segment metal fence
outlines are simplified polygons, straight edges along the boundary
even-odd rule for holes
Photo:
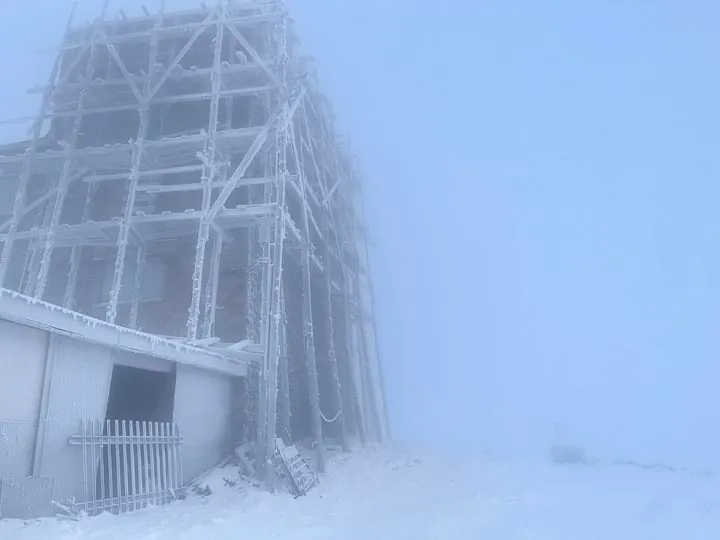
[[[105,511],[117,514],[140,509],[150,505],[162,505],[176,499],[182,492],[183,478],[181,449],[182,441],[177,424],[153,422],[84,419],[81,423],[81,434],[70,438],[70,444],[81,446],[83,465],[84,502],[76,503],[74,509],[94,516]]]

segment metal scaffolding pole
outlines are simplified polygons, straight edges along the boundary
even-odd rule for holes
[[[132,293],[132,297],[128,324],[131,329],[136,329],[137,325],[140,301],[144,299],[142,297],[144,286],[144,274],[146,262],[146,249],[144,245],[139,245],[137,248],[135,268],[134,283]]]
[[[325,271],[325,282],[327,301],[327,330],[328,352],[329,362],[333,384],[335,401],[338,408],[338,421],[340,426],[341,440],[343,448],[346,452],[350,449],[343,403],[342,392],[342,387],[339,372],[335,346],[335,333],[333,317],[332,286],[332,256],[330,246],[326,244]]]
[[[309,396],[311,409],[311,421],[319,471],[324,473],[325,465],[325,456],[323,436],[322,413],[320,407],[320,400],[316,353],[313,324],[312,303],[312,275],[310,263],[311,250],[308,205],[306,194],[306,181],[301,157],[298,152],[294,130],[291,126],[291,142],[298,172],[302,211],[301,228],[302,239],[304,244],[301,250],[301,264],[303,284],[302,307],[303,328]]]
[[[358,235],[355,236],[359,239],[358,254],[364,270],[362,278],[363,286],[360,292],[363,296],[361,305],[363,309],[363,323],[368,349],[368,358],[370,374],[373,380],[374,403],[377,409],[381,440],[389,440],[391,436],[389,413],[385,399],[385,384],[381,361],[379,357],[377,327],[375,319],[375,298],[370,268],[370,257],[368,243]],[[363,193],[361,189],[357,198],[360,214],[365,222]]]
[[[268,269],[264,307],[267,305],[266,324],[264,372],[262,376],[264,391],[261,395],[262,406],[265,411],[263,424],[260,429],[258,442],[261,450],[263,476],[268,490],[274,490],[275,475],[272,460],[275,449],[277,414],[278,366],[280,353],[280,328],[282,324],[282,313],[283,259],[285,231],[285,204],[287,173],[285,144],[281,141],[285,136],[284,131],[278,134],[276,198],[277,196],[276,218],[273,230],[272,252]]]
[[[83,86],[80,92],[77,108],[75,112],[72,131],[68,141],[65,141],[65,152],[63,165],[57,187],[57,191],[52,209],[51,217],[37,279],[36,289],[33,294],[35,298],[42,299],[44,295],[54,247],[56,229],[59,224],[65,200],[72,176],[72,170],[74,163],[74,155],[84,114],[84,105],[88,90]],[[96,21],[94,30],[91,37],[89,57],[85,67],[85,72],[82,80],[83,85],[94,78],[95,65],[98,49],[97,34],[106,16],[109,0],[105,0],[100,18]]]
[[[195,340],[197,336],[200,309],[204,263],[206,251],[206,245],[209,237],[212,220],[208,220],[212,199],[212,186],[216,173],[216,139],[219,117],[219,107],[221,83],[220,73],[224,32],[225,27],[223,22],[227,14],[223,11],[216,25],[215,45],[213,54],[212,93],[210,108],[209,126],[205,138],[203,153],[203,170],[202,177],[203,191],[202,208],[203,218],[200,223],[196,248],[195,261],[192,279],[192,285],[191,300],[187,323],[187,336],[189,340]]]
[[[252,388],[253,394],[249,397],[254,398],[255,414],[255,440],[256,460],[261,478],[265,476],[266,463],[268,459],[266,452],[267,416],[267,392],[268,382],[270,303],[270,287],[265,285],[270,283],[272,273],[270,254],[272,231],[270,225],[265,224],[257,228],[249,239],[250,255],[253,265],[248,284],[248,332],[253,331],[253,337],[265,347],[262,363],[257,374],[257,380]],[[277,160],[270,157],[269,153],[264,153],[262,157],[265,176],[274,175],[277,184],[278,175]],[[266,114],[273,121],[281,109],[271,112],[273,106],[271,96],[265,96],[263,103]],[[273,190],[275,186],[265,185],[262,192],[262,203],[270,203],[274,198]],[[285,212],[277,203],[275,209],[277,220],[277,212]],[[272,47],[272,40],[266,35],[268,48]],[[250,197],[254,196],[251,189]],[[271,485],[265,485],[271,489]]]
[[[75,309],[76,305],[76,298],[75,298],[79,268],[83,252],[83,246],[72,246],[70,268],[63,305],[68,309]],[[81,220],[82,223],[87,222],[91,214],[93,197],[96,191],[96,183],[88,183],[86,197]]]
[[[356,409],[357,427],[361,441],[364,445],[368,439],[368,429],[366,409],[365,410],[364,388],[362,378],[362,372],[360,368],[357,335],[353,315],[353,310],[351,298],[351,281],[348,276],[349,272],[346,270],[346,276],[344,280],[344,311],[346,328],[348,352],[348,358],[350,362],[350,368],[352,376],[354,400]]]
[[[212,250],[212,255],[209,280],[206,286],[206,293],[204,303],[204,309],[202,333],[202,338],[207,338],[212,337],[215,325],[217,300],[219,283],[219,277],[224,238],[224,233],[222,229],[216,227],[214,230],[214,236]]]
[[[287,161],[288,147],[287,143],[289,126],[297,104],[289,105],[289,92],[286,79],[286,70],[288,59],[287,41],[288,23],[286,15],[277,25],[275,35],[277,51],[276,67],[281,83],[279,98],[281,104],[280,125],[276,130],[275,145],[276,150],[274,167],[277,179],[275,188],[276,208],[275,222],[273,229],[272,248],[266,272],[265,299],[263,303],[265,327],[265,356],[261,388],[265,387],[261,397],[264,414],[264,425],[259,430],[258,444],[261,449],[259,462],[268,491],[274,490],[275,474],[273,463],[277,425],[278,369],[281,341],[280,337],[283,315],[282,290],[283,286],[283,262],[286,219],[286,186],[288,174]],[[284,0],[280,2],[284,9]]]
[[[142,158],[149,121],[149,99],[143,97],[129,75],[121,59],[107,38],[106,44],[131,88],[138,99],[139,109],[139,127],[132,151],[131,170],[128,178],[129,184],[125,209],[118,237],[118,248],[113,277],[112,287],[109,294],[109,300],[106,312],[106,320],[112,324],[116,322],[119,298],[122,282],[127,248],[135,202]],[[155,69],[159,39],[159,29],[162,25],[165,0],[161,0],[161,5],[157,15],[154,31],[151,35],[150,50],[148,66],[148,75],[144,88],[145,94],[149,96],[152,89],[152,82]]]
[[[279,379],[279,424],[280,432],[290,431],[291,427],[291,413],[290,390],[288,349],[287,338],[287,317],[285,305],[285,294],[286,280],[283,280],[282,297],[281,301],[282,311],[282,319],[280,331]]]
[[[368,273],[369,258],[366,241],[362,232],[358,230],[358,215],[354,212],[362,212],[362,194],[360,190],[359,182],[355,181],[348,185],[347,190],[357,189],[354,199],[350,193],[347,198],[353,202],[353,213],[351,217],[349,226],[353,241],[349,249],[357,263],[357,271],[354,276],[354,302],[356,303],[357,327],[361,365],[367,394],[366,405],[370,412],[369,419],[375,423],[376,438],[380,441],[387,439],[386,415],[381,376],[379,372],[375,326],[373,315],[371,282]]]
[[[265,343],[267,320],[262,317],[266,311],[265,304],[267,300],[263,284],[267,277],[268,270],[267,253],[270,232],[268,224],[247,228],[247,257],[248,269],[246,283],[246,315],[245,322],[246,338],[256,344]],[[257,463],[262,464],[262,444],[266,410],[261,402],[261,397],[265,392],[265,382],[264,378],[266,358],[264,354],[262,365],[254,366],[249,370],[245,388],[245,398],[244,441],[254,440]],[[269,205],[272,199],[272,187],[269,183],[261,186],[248,186],[248,200],[250,204],[258,202]],[[276,177],[267,153],[258,156],[262,161],[264,177],[272,175],[274,185]],[[261,100],[266,119],[272,117],[270,96],[266,94]],[[227,117],[228,126],[232,127],[233,109],[230,102]],[[231,40],[230,49],[234,55],[236,48],[236,40]]]
[[[25,281],[24,288],[24,295],[32,297],[35,293],[40,271],[39,269],[42,255],[41,250],[39,245],[33,245],[32,242],[28,245],[29,257],[27,272],[27,277],[23,276]],[[41,233],[51,233],[51,223],[54,205],[50,203],[45,205],[41,226]],[[57,198],[58,194],[59,184],[52,189],[49,186],[49,182],[45,182],[45,187],[53,195],[47,199]]]
[[[374,391],[373,384],[368,357],[367,343],[364,332],[363,313],[359,308],[356,312],[357,323],[356,328],[358,343],[358,350],[362,384],[363,384],[366,419],[368,423],[368,432],[373,434],[374,441],[382,442],[380,420],[374,397]]]
[[[357,252],[357,230],[354,224],[355,218],[350,209],[346,215],[348,232],[350,236],[346,241],[348,250],[355,264],[351,272],[348,290],[348,303],[351,320],[353,351],[357,376],[358,390],[361,397],[361,407],[365,422],[366,436],[371,437],[377,430],[375,424],[375,405],[372,386],[368,376],[368,367],[364,329],[364,313],[362,309],[360,275],[361,270]],[[345,187],[346,190],[352,189],[348,182]]]

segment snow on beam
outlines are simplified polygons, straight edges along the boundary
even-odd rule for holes
[[[140,177],[151,177],[202,171],[202,165],[191,165],[189,166],[173,167],[161,169],[154,169],[141,171],[137,172]],[[120,173],[104,174],[95,174],[86,176],[82,181],[90,183],[106,181],[127,180],[129,176],[128,170]]]
[[[219,353],[210,352],[206,350],[112,324],[57,306],[28,297],[6,289],[0,289],[0,318],[9,321],[80,340],[85,342],[160,358],[230,375],[243,377],[247,375],[248,360],[240,359],[236,356],[232,359]]]
[[[138,186],[138,191],[154,194],[161,193],[167,193],[182,192],[202,190],[204,186],[202,183],[196,182],[197,183],[179,184],[159,184]],[[237,185],[240,187],[254,185],[260,185],[272,183],[276,180],[272,177],[257,177],[244,179]],[[222,188],[228,183],[226,181],[215,181],[210,184],[213,189]]]
[[[65,92],[75,91],[79,93],[84,88],[91,90],[101,88],[111,88],[117,86],[125,86],[128,82],[123,78],[116,77],[82,82],[72,82],[58,83],[55,87],[62,86],[62,90]],[[180,66],[170,75],[170,80],[177,82],[198,79],[204,80],[212,76],[214,72],[213,68],[199,68],[191,70],[183,68]],[[253,61],[243,64],[235,64],[223,65],[221,68],[222,75],[227,76],[261,70],[260,65]],[[143,83],[152,77],[146,74],[141,75],[136,73],[131,73],[132,78],[138,83]],[[39,85],[28,90],[28,94],[42,94],[47,86]],[[27,121],[33,121],[35,117],[21,117],[13,119],[0,121],[0,123]]]
[[[199,21],[182,24],[162,26],[156,29],[125,33],[120,34],[114,33],[109,35],[110,40],[115,44],[135,41],[145,41],[155,32],[163,36],[191,34],[200,26],[207,28],[217,23],[214,21]],[[269,13],[226,18],[225,22],[239,26],[254,27],[274,20],[280,17],[281,13]],[[69,42],[58,49],[61,51],[67,51],[84,47],[87,43],[84,41],[78,41],[74,42]],[[126,21],[121,21],[127,24],[130,22],[143,22],[143,19],[134,19]],[[112,22],[104,22],[104,28],[112,29]],[[195,13],[203,14],[207,12],[196,10]],[[177,15],[176,11],[173,15]]]

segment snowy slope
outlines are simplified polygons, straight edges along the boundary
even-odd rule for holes
[[[225,486],[222,477],[232,475],[232,470],[222,472],[209,482],[215,494],[209,497],[195,497],[173,505],[120,516],[106,515],[77,522],[46,520],[26,524],[10,521],[0,522],[0,540],[134,539],[139,540],[338,539],[342,540],[401,539],[584,540],[695,540],[720,538],[720,486],[717,479],[670,472],[653,472],[626,467],[561,467],[523,462],[502,462],[479,457],[463,463],[430,457],[417,458],[397,450],[364,450],[350,458],[336,459],[320,488],[306,498],[295,500],[286,495],[269,495],[253,489],[235,490]]]

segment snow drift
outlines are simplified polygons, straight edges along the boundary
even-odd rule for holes
[[[487,456],[477,456],[462,460],[449,460],[431,455],[420,456],[397,449],[363,449],[349,456],[336,456],[318,488],[299,500],[285,494],[271,495],[238,480],[237,470],[230,468],[218,470],[206,480],[211,496],[196,495],[175,504],[119,516],[106,515],[77,521],[43,520],[24,523],[16,521],[0,522],[0,537],[4,540],[86,539],[183,540],[267,539],[400,540],[444,539],[621,540],[699,540],[720,538],[720,485],[714,477],[601,465],[564,467],[541,463],[497,460]]]

